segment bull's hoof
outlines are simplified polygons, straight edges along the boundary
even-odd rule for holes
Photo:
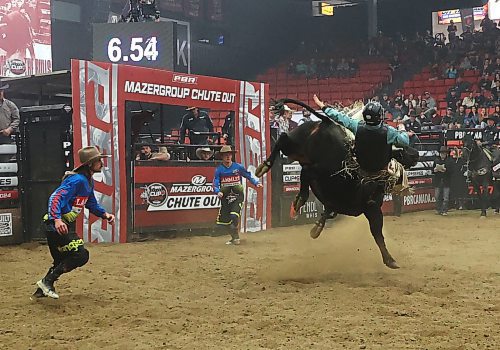
[[[293,205],[294,209],[297,213],[301,207],[305,204],[308,198],[300,195],[301,194],[297,194],[293,203]]]
[[[268,162],[266,161],[264,162],[258,166],[255,172],[255,175],[260,178],[261,177],[269,171],[271,167],[271,164]]]
[[[321,222],[316,222],[312,229],[310,231],[310,237],[314,239],[318,238],[323,230],[324,228],[324,224],[319,223]]]
[[[392,269],[397,269],[401,268],[399,266],[394,259],[390,259],[392,260],[384,261],[384,264],[388,267]]]

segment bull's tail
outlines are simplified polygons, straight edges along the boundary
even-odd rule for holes
[[[275,102],[275,106],[281,106],[288,103],[292,103],[300,106],[306,109],[321,120],[323,122],[328,123],[332,123],[332,120],[326,116],[322,114],[318,113],[318,112],[308,105],[300,101],[293,99],[287,98],[283,98],[285,99],[280,99]]]

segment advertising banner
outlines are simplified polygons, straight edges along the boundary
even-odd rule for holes
[[[178,170],[183,178],[176,178],[175,171],[167,177],[155,178],[164,171],[148,172],[150,179],[138,168],[135,180],[127,176],[126,151],[130,146],[126,144],[127,134],[125,116],[125,101],[132,101],[184,106],[193,105],[203,108],[240,111],[236,114],[236,140],[242,140],[234,146],[238,151],[235,159],[253,174],[258,164],[265,160],[269,148],[270,131],[267,125],[268,85],[218,78],[184,74],[142,67],[72,60],[74,155],[82,147],[93,145],[112,158],[106,158],[103,171],[95,180],[96,199],[107,211],[116,215],[116,222],[112,225],[86,212],[76,227],[86,241],[99,242],[127,242],[127,233],[134,229],[140,230],[142,225],[148,225],[148,220],[167,229],[179,226],[188,220],[199,220],[188,215],[195,209],[197,215],[214,223],[218,204],[209,190],[214,169],[199,173],[199,167],[186,165]],[[269,173],[261,179],[264,188],[246,186],[241,221],[243,231],[256,231],[266,229],[270,223],[271,198],[270,191],[271,185]],[[135,228],[130,221],[129,210],[137,210]],[[135,181],[135,186],[131,204],[127,197],[128,190]]]
[[[40,0],[20,1],[0,0],[0,77],[11,77],[26,76],[50,72],[52,71],[51,34],[51,7],[50,0]]]
[[[149,228],[161,228],[166,226],[187,228],[200,226],[207,227],[213,227],[220,207],[220,200],[213,192],[212,183],[216,166],[181,167],[177,166],[143,166],[137,165],[135,169],[134,200],[134,226],[142,230]]]

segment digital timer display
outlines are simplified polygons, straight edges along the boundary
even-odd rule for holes
[[[115,63],[120,63],[173,70],[174,54],[173,45],[173,25],[169,22],[134,22],[130,23],[117,23],[93,24],[93,60],[100,61]]]

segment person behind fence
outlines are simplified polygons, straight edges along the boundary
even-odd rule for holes
[[[234,111],[230,111],[225,117],[224,123],[222,127],[222,136],[225,141],[225,143],[229,145],[233,145],[234,143],[234,129],[235,117],[235,113]]]
[[[207,161],[211,159],[214,153],[214,151],[209,147],[201,147],[203,148],[198,148],[196,151],[196,155],[199,160]]]
[[[480,143],[478,140],[478,144],[492,151],[495,144],[497,135],[499,131],[498,132],[497,123],[497,119],[495,116],[491,115],[482,120],[486,120],[487,124],[485,128],[483,129],[482,134],[482,140]]]
[[[453,166],[451,158],[449,158],[448,154],[448,150],[446,146],[442,146],[439,151],[439,155],[434,161],[432,166],[434,175],[433,180],[433,185],[435,189],[436,207],[436,213],[440,215],[446,216],[448,211],[449,200],[450,190],[450,178],[451,170]]]
[[[3,84],[0,80],[0,144],[6,144],[13,143],[11,138],[11,134],[17,131],[20,121],[19,109],[13,102],[9,100],[4,97],[4,91],[9,88],[9,84]],[[0,162],[8,162],[12,156],[9,155],[0,155]]]
[[[258,179],[245,169],[241,164],[232,161],[234,152],[230,145],[225,145],[216,154],[216,158],[221,159],[222,163],[216,168],[213,182],[214,192],[221,200],[221,206],[216,221],[217,227],[227,229],[231,235],[231,239],[225,243],[228,244],[240,245],[239,230],[239,220],[244,199],[244,194],[242,182],[242,177],[246,178],[254,185],[258,187],[262,187]]]
[[[396,161],[392,161],[392,145],[405,148],[409,157],[418,157],[418,151],[409,148],[409,136],[414,132],[399,131],[394,127],[383,124],[383,110],[380,104],[372,102],[366,104],[362,112],[364,121],[360,121],[352,118],[332,108],[328,107],[315,95],[313,97],[315,102],[323,111],[328,117],[352,131],[355,136],[355,147],[356,159],[360,167],[360,172],[363,179],[363,191],[368,199],[366,205],[374,205],[373,195],[377,192],[377,188],[384,187],[385,189],[388,182],[388,178],[381,179],[381,175],[384,171],[388,173],[390,168],[393,173],[391,176],[398,175],[398,180],[402,181],[401,191],[409,188],[403,167]]]
[[[86,264],[89,259],[89,252],[85,249],[83,240],[75,233],[75,223],[78,216],[85,207],[93,214],[105,220],[110,224],[114,222],[115,216],[107,212],[97,201],[94,194],[94,185],[92,177],[94,173],[102,172],[103,164],[102,158],[109,157],[100,153],[96,147],[90,146],[79,149],[78,154],[81,164],[72,171],[65,174],[61,184],[51,195],[48,202],[48,213],[43,218],[46,229],[47,242],[53,262],[46,275],[36,283],[38,287],[34,294],[35,298],[46,296],[56,299],[60,298],[54,287],[54,283],[60,276]]]
[[[171,155],[167,152],[167,147],[164,146],[160,147],[158,152],[153,152],[151,146],[148,144],[142,144],[140,152],[136,155],[136,160],[157,160],[166,161],[170,160]]]
[[[184,145],[185,141],[186,131],[189,130],[190,132],[189,134],[190,144],[197,145],[205,145],[209,143],[213,143],[213,139],[206,135],[196,135],[196,132],[214,132],[214,129],[212,121],[208,114],[206,112],[200,111],[198,107],[193,107],[193,106],[186,109],[187,113],[183,116],[180,128],[180,136],[179,143]]]

